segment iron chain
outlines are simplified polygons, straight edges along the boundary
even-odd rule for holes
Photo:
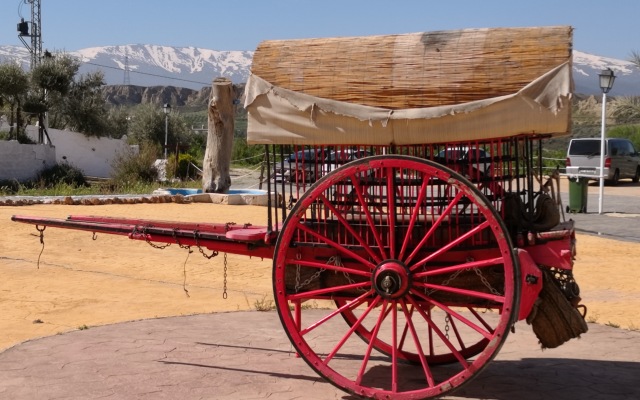
[[[227,254],[225,251],[223,259],[223,267],[224,265],[223,272],[224,270],[223,277],[223,299],[227,299],[227,268],[228,270],[227,261]]]

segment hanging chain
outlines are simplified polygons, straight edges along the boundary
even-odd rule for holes
[[[298,291],[299,286],[300,288],[300,272],[301,268],[300,264],[296,264],[296,271],[295,284],[295,288],[296,294]],[[301,259],[301,255],[300,253],[296,253],[296,260],[300,260]]]
[[[138,231],[138,227],[137,225],[133,227],[132,235],[140,234],[141,233],[142,234],[144,238],[146,243],[150,245],[151,247],[162,250],[170,246],[171,244],[172,243],[168,243],[164,245],[158,245],[150,241],[149,236],[147,232],[147,230],[149,226],[146,225],[142,227],[142,231]]]
[[[300,265],[296,263],[296,283],[295,290],[298,294],[299,289],[303,288],[308,285],[312,282],[320,277],[320,275],[327,269],[322,268],[320,269],[300,284]],[[301,259],[300,253],[296,253],[296,259]],[[328,265],[335,257],[331,257],[327,263]],[[340,263],[335,265],[341,265]],[[339,258],[338,261],[339,263]]]
[[[187,250],[187,255],[183,264],[183,290],[188,298],[189,297],[190,297],[189,293],[186,287],[186,265],[190,255],[193,251],[191,250],[191,246],[181,244],[178,238],[177,231],[178,233],[178,228],[174,228],[173,231],[173,237],[175,241],[178,245],[179,247]]]
[[[181,244],[178,238],[178,237],[177,233],[179,229],[174,227],[172,235],[176,243],[180,248],[187,249],[190,254],[192,252],[191,247],[192,246]]]
[[[327,264],[331,264],[333,260],[333,265],[344,267],[344,266],[339,255],[330,258]],[[347,280],[350,284],[356,284],[355,280],[351,277],[349,273],[345,271],[343,271],[343,275]],[[356,289],[356,290],[363,293],[367,291],[364,287],[360,287]],[[339,271],[335,271],[336,275]]]
[[[223,272],[224,270],[223,277],[223,299],[227,299],[227,272],[228,268],[227,263],[227,254],[225,251],[223,259],[223,267],[224,265]]]
[[[450,317],[448,313],[445,317],[445,335],[447,339],[448,341],[449,339],[449,335],[450,325],[449,327]]]
[[[457,278],[459,274],[463,272],[464,271],[469,271],[470,269],[468,268],[466,269],[460,269],[451,275],[444,281],[439,285],[442,286],[448,286],[450,282]],[[431,289],[426,294],[430,295],[439,290],[437,289]]]
[[[493,288],[487,279],[482,273],[480,269],[476,268],[473,268],[475,272],[480,278],[481,282],[487,287],[492,294],[499,296],[502,295],[494,288]]]
[[[42,245],[41,250],[38,256],[37,263],[37,269],[39,269],[40,260],[44,250],[44,232],[47,226],[43,226],[41,229],[38,224],[37,226],[36,224],[36,229],[39,233],[39,238],[41,245]]]
[[[199,251],[202,256],[208,259],[210,259],[217,256],[219,251],[213,250],[212,249],[212,253],[208,255],[209,254],[206,254],[202,248],[199,243],[199,231],[195,230],[194,231],[193,233],[195,241]]]

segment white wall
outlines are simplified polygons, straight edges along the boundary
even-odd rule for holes
[[[55,148],[48,145],[35,145],[21,144],[14,140],[10,141],[0,141],[0,180],[14,180],[23,181],[35,178],[42,169],[50,167],[56,164],[56,152]]]
[[[94,177],[110,177],[112,170],[112,163],[117,155],[129,150],[129,146],[126,142],[126,138],[119,139],[88,137],[80,133],[53,129],[46,130],[55,148],[56,158],[57,163],[61,163],[67,162],[83,171],[84,175]],[[29,126],[27,129],[27,135],[37,142],[38,134],[38,126]]]

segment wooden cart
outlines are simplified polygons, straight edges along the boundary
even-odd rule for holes
[[[570,129],[571,70],[571,27],[544,28],[484,29],[359,38],[342,38],[263,42],[255,53],[252,76],[245,92],[250,142],[265,144],[270,200],[267,226],[171,222],[76,216],[61,220],[14,216],[14,221],[123,235],[148,242],[164,242],[273,259],[273,293],[279,317],[298,355],[321,376],[339,388],[361,397],[385,399],[425,399],[450,393],[478,374],[496,355],[517,321],[528,320],[544,347],[555,347],[587,330],[583,317],[577,310],[580,294],[572,274],[575,243],[573,221],[561,222],[561,211],[542,166],[542,141]]]

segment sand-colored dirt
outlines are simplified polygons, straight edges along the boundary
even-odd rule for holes
[[[254,206],[231,206],[200,203],[184,204],[162,204],[109,205],[93,206],[39,205],[25,207],[0,207],[0,350],[30,339],[93,326],[131,320],[177,315],[255,309],[257,304],[271,298],[271,261],[228,254],[227,300],[223,299],[223,254],[208,261],[195,249],[191,254],[175,245],[159,250],[144,242],[131,240],[124,236],[98,234],[94,241],[90,232],[48,228],[44,233],[44,247],[38,268],[37,262],[42,246],[34,226],[12,222],[10,218],[14,214],[64,218],[68,215],[104,215],[182,221],[251,223],[255,225],[266,223],[266,208]],[[582,297],[589,310],[588,321],[640,330],[640,269],[636,266],[640,255],[640,244],[616,241],[578,234],[578,253],[575,270],[575,276],[582,290]],[[185,282],[188,294],[182,289]]]

